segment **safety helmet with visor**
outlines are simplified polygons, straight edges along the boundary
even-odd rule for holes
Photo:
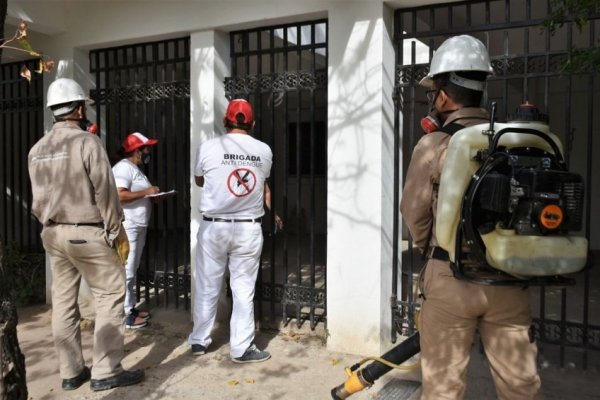
[[[480,40],[468,35],[460,35],[448,39],[442,43],[432,57],[428,74],[420,81],[420,85],[432,89],[434,86],[434,77],[440,74],[449,73],[449,81],[458,86],[477,91],[484,91],[485,87],[485,82],[466,78],[458,75],[456,72],[477,71],[484,72],[489,75],[493,74],[493,69],[491,65],[488,52],[484,44]]]
[[[51,109],[54,116],[62,116],[71,113],[76,108],[79,103],[84,102],[90,105],[92,102],[86,95],[81,86],[73,80],[68,78],[59,78],[52,82],[49,87],[47,93],[47,100],[46,107]]]

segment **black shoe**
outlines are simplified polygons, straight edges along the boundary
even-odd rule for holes
[[[129,314],[126,318],[126,322],[125,324],[126,328],[131,329],[139,329],[147,326],[148,324],[147,320],[141,317],[138,317],[133,314]]]
[[[83,370],[76,376],[72,378],[62,380],[62,390],[74,390],[80,387],[84,383],[88,381],[91,377],[90,369],[86,366],[84,366]]]
[[[192,344],[191,347],[191,351],[192,355],[196,356],[205,354],[206,352],[206,348],[203,346],[199,344]]]
[[[151,318],[151,314],[150,313],[145,311],[140,311],[134,307],[130,309],[130,314],[134,315],[134,317],[137,317],[147,320]]]
[[[129,371],[125,370],[115,376],[103,379],[92,379],[90,387],[94,391],[99,391],[106,390],[117,387],[133,385],[141,382],[144,378],[144,371],[140,369]]]

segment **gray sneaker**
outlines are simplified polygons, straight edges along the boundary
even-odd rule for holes
[[[253,363],[262,362],[268,360],[271,356],[269,352],[258,349],[255,344],[252,344],[245,352],[241,357],[233,358],[232,356],[232,361],[239,364],[248,363]]]

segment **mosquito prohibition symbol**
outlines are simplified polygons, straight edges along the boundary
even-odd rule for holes
[[[244,168],[240,168],[235,170],[230,174],[228,178],[227,185],[229,190],[234,196],[239,197],[243,197],[249,195],[254,189],[256,185],[256,177],[254,173],[250,169]]]

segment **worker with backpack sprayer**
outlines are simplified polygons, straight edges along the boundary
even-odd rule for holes
[[[422,126],[430,131],[416,144],[407,174],[400,208],[415,245],[427,259],[419,280],[422,303],[418,323],[418,332],[361,370],[358,363],[347,370],[350,378],[331,392],[333,399],[343,399],[373,384],[376,379],[421,351],[422,399],[462,399],[466,389],[466,369],[477,330],[481,338],[499,399],[533,399],[541,397],[541,384],[536,365],[537,350],[531,328],[528,287],[532,285],[565,285],[573,282],[560,275],[579,271],[586,265],[588,244],[585,238],[570,236],[567,232],[580,230],[583,204],[583,181],[579,175],[568,172],[563,159],[560,141],[549,131],[545,117],[529,104],[522,105],[509,123],[495,124],[495,106],[490,117],[487,111],[479,107],[484,96],[486,79],[493,71],[486,48],[478,39],[464,35],[445,40],[433,56],[429,73],[419,84],[427,87],[431,110]]]

